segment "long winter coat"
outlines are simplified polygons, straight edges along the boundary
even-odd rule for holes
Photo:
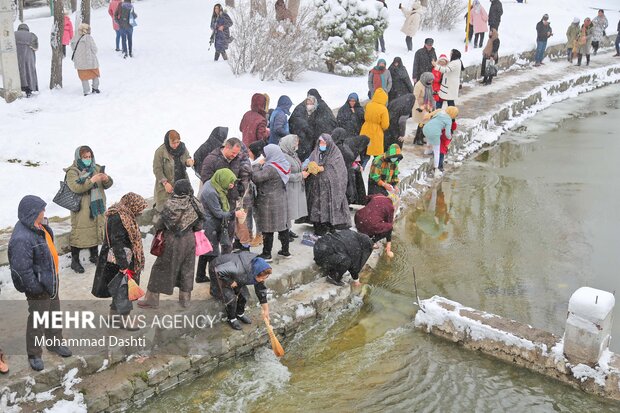
[[[366,190],[360,166],[362,157],[365,153],[368,145],[370,142],[369,138],[365,136],[351,136],[345,139],[345,145],[348,146],[352,154],[354,161],[359,161],[350,167],[347,164],[348,173],[347,196],[349,204],[355,204],[362,205],[365,203],[366,195]]]
[[[417,0],[410,9],[405,6],[401,6],[401,11],[405,17],[405,21],[402,26],[401,30],[405,35],[410,37],[414,37],[419,30],[423,14],[426,9],[420,5],[420,4]]]
[[[493,28],[498,29],[501,21],[501,17],[503,14],[503,8],[502,4],[500,0],[491,0],[491,4],[488,15],[488,21],[489,27]]]
[[[462,66],[462,62],[459,58],[448,63],[448,65],[444,66],[437,65],[435,68],[443,74],[440,91],[439,92],[439,97],[444,100],[454,100],[458,99],[460,82],[460,78]]]
[[[152,267],[147,290],[154,293],[172,294],[175,287],[184,292],[191,292],[193,288],[193,283],[195,266],[196,248],[194,232],[202,230],[204,211],[198,200],[191,195],[193,202],[187,202],[187,209],[180,214],[193,212],[188,209],[193,208],[200,217],[184,230],[178,233],[172,230],[174,223],[166,221],[165,209],[170,207],[171,199],[166,202],[163,214],[155,225],[155,230],[163,230],[164,240],[164,247],[163,254],[156,259]]]
[[[423,47],[416,51],[414,58],[414,63],[412,73],[412,78],[418,80],[419,80],[422,73],[427,72],[431,72],[433,68],[432,62],[437,60],[435,49],[432,47],[430,51]]]
[[[130,261],[127,261],[126,251],[132,249],[132,244],[127,231],[123,225],[119,214],[112,214],[107,220],[105,229],[106,233],[102,247],[99,255],[91,293],[98,298],[107,298],[111,296],[108,289],[108,285],[120,270],[128,269],[134,271],[135,269],[135,261],[133,255]],[[117,263],[108,262],[107,257],[111,248]],[[139,284],[139,274],[134,274],[133,279]]]
[[[410,93],[393,100],[390,100],[387,107],[389,115],[390,123],[389,128],[385,131],[384,138],[384,151],[387,151],[390,145],[395,143],[402,147],[402,143],[397,139],[400,137],[404,137],[406,133],[406,123],[409,117],[411,117],[413,107],[415,98],[414,98],[413,94]]]
[[[579,32],[575,43],[576,45],[574,52],[579,54],[586,55],[590,55],[593,27],[591,23],[587,30],[583,24]]]
[[[389,101],[396,99],[404,95],[413,93],[413,85],[410,77],[406,69],[403,65],[401,57],[396,57],[391,65],[390,64],[389,70],[391,74],[392,82],[392,88],[388,93]],[[393,64],[396,62],[400,63],[397,65]]]
[[[36,69],[36,55],[35,53],[38,48],[38,39],[36,35],[30,32],[26,24],[20,24],[15,34],[17,53],[18,66],[20,77],[21,87],[24,88],[28,87],[31,91],[38,91],[38,79]]]
[[[599,41],[603,39],[605,30],[608,26],[608,20],[605,16],[601,17],[597,15],[597,16],[592,19],[593,30],[592,35],[592,41]]]
[[[488,19],[487,13],[483,6],[480,4],[476,7],[477,6],[472,7],[471,11],[471,15],[470,22],[474,28],[474,33],[483,33],[488,31],[487,23]]]
[[[79,70],[98,69],[99,67],[99,63],[97,57],[97,52],[98,50],[93,38],[90,34],[85,34],[74,37],[71,43],[74,51],[74,55],[73,60],[75,69]]]
[[[286,191],[286,187],[275,168],[265,165],[260,168],[253,169],[252,180],[256,186],[257,193],[254,204],[254,216],[257,222],[257,231],[264,233],[278,232],[286,229],[289,224],[287,195]]]
[[[324,133],[330,134],[337,126],[337,121],[330,107],[323,101],[316,92],[317,104],[316,110],[309,116],[306,109],[306,100],[297,105],[289,120],[290,133],[298,135],[300,139],[298,154],[301,160],[305,161],[312,151],[315,143],[319,136]]]
[[[311,155],[310,160],[315,162],[324,167],[324,171],[320,172],[316,175],[310,175],[307,179],[307,193],[309,208],[308,207],[309,218],[312,223],[328,223],[333,226],[340,225],[350,225],[350,216],[346,194],[348,181],[346,165],[339,149],[330,137],[325,137],[328,149],[324,152],[320,152],[317,146]]]
[[[200,174],[202,170],[203,163],[207,156],[216,149],[220,149],[223,145],[227,137],[228,133],[228,127],[215,127],[212,131],[208,138],[196,151],[193,156],[194,162],[193,168],[197,176],[200,178],[201,176]]]
[[[341,276],[348,271],[353,279],[358,279],[361,271],[364,267],[373,250],[373,242],[367,235],[349,230],[342,230],[322,236],[315,244],[313,248],[314,262],[328,275],[336,274]]]
[[[288,183],[286,185],[286,191],[288,210],[288,220],[295,220],[304,217],[308,215],[305,181],[302,175],[302,164],[297,154],[295,153],[290,153],[287,149],[283,147],[283,140],[280,140],[280,145],[286,158],[290,165],[290,171]]]
[[[221,242],[223,219],[230,223],[235,221],[235,211],[233,207],[230,211],[223,211],[220,199],[218,193],[208,181],[204,184],[199,196],[199,198],[203,206],[205,212],[204,231],[213,248],[211,252],[204,255],[211,256],[216,256],[220,255],[220,244]]]
[[[576,40],[579,33],[580,28],[579,23],[572,23],[568,28],[566,33],[567,39],[567,48],[573,48],[574,46],[575,40]]]
[[[153,172],[155,176],[154,197],[155,202],[154,207],[157,211],[161,211],[165,202],[170,196],[166,191],[164,185],[161,183],[165,180],[174,186],[174,158],[167,150],[165,144],[162,144],[155,152],[153,162]],[[188,150],[180,157],[184,165],[190,157]]]
[[[350,94],[349,99],[353,95],[355,95],[356,103],[352,109],[348,101],[339,109],[337,116],[337,126],[346,130],[349,135],[359,135],[362,126],[364,122],[364,108],[360,105],[359,100],[356,94]]]
[[[440,111],[432,117],[426,124],[423,129],[424,135],[427,139],[429,145],[440,145],[440,138],[443,130],[445,130],[446,138],[451,139],[452,125],[452,120],[448,114],[443,111]]]
[[[215,33],[215,47],[216,51],[221,52],[225,52],[228,48],[229,44],[231,40],[230,32],[230,28],[233,24],[232,20],[227,13],[222,11],[220,15],[216,18],[211,20],[211,28]],[[224,27],[223,31],[217,30],[220,25]]]
[[[362,127],[360,134],[368,136],[370,139],[370,144],[367,150],[367,154],[373,156],[379,155],[383,153],[384,142],[384,132],[389,126],[389,114],[386,106],[388,99],[388,95],[380,88],[376,90],[371,102],[368,103],[365,110],[365,122]]]
[[[72,192],[82,195],[80,204],[81,206],[79,212],[71,212],[71,230],[69,244],[74,247],[81,248],[88,248],[103,244],[105,218],[103,214],[98,215],[92,220],[90,210],[90,193],[94,186],[90,179],[87,179],[81,184],[77,182],[80,174],[80,172],[75,161],[69,168],[65,169],[67,183]],[[103,182],[96,184],[102,186],[103,204],[106,204],[105,190],[109,189],[113,184],[111,176],[107,182]],[[100,172],[101,167],[97,164],[95,167],[95,174]]]
[[[429,112],[423,106],[424,101],[425,87],[420,80],[415,84],[413,93],[414,99],[414,103],[412,113],[412,118],[415,123],[419,124],[424,122],[424,115]],[[418,111],[419,108],[423,109],[422,113]]]
[[[62,43],[64,46],[69,45],[74,35],[74,31],[72,23],[70,17],[65,15],[64,18],[64,28],[63,32]]]
[[[245,113],[240,123],[239,129],[242,134],[242,140],[245,145],[248,146],[254,142],[260,140],[268,141],[269,135],[267,131],[266,104],[266,97],[262,94],[257,93],[252,96],[251,103],[251,110]]]
[[[376,194],[369,196],[369,202],[355,214],[354,220],[358,232],[365,234],[371,237],[389,232],[393,230],[394,208],[392,201],[387,196]]]
[[[218,257],[211,262],[209,267],[210,281],[210,295],[227,305],[235,301],[237,296],[242,295],[248,301],[250,297],[248,287],[253,284],[255,293],[258,299],[259,303],[263,304],[267,303],[267,288],[263,282],[257,283],[255,280],[256,275],[253,271],[252,261],[257,258],[256,254],[247,251],[237,252],[238,253],[226,254]],[[237,287],[233,288],[231,286],[233,282],[237,282]]]
[[[113,25],[113,29],[117,32],[120,28],[115,18],[115,13],[117,9],[122,2],[122,0],[111,0],[108,9],[108,13],[110,16],[112,20]]]
[[[40,212],[45,208],[46,204],[43,200],[35,196],[27,196],[20,202],[18,210],[18,221],[15,225],[8,246],[8,257],[13,285],[20,292],[30,295],[38,295],[45,292],[53,297],[58,293],[59,281],[52,255],[47,245],[44,232],[33,225]],[[44,226],[47,231],[53,239],[53,232],[50,227]]]

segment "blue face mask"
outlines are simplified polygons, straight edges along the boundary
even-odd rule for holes
[[[81,159],[82,163],[87,167],[89,167],[91,165],[92,161],[92,159]]]
[[[327,147],[325,146],[319,146],[319,150],[322,152],[326,151],[327,149]]]

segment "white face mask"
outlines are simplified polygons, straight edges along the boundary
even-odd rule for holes
[[[307,111],[310,112],[314,111],[315,109],[315,105],[306,105]]]

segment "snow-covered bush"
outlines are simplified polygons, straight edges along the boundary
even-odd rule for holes
[[[465,25],[463,17],[466,9],[465,3],[461,0],[433,0],[428,2],[426,11],[422,19],[422,27],[426,29],[449,30],[453,29],[457,24],[462,23],[463,27]]]
[[[318,58],[318,49],[319,43],[318,34],[311,23],[315,17],[310,8],[301,8],[295,24],[287,20],[279,22],[275,19],[274,2],[268,3],[268,14],[264,17],[256,13],[252,15],[250,5],[250,0],[237,1],[237,7],[228,11],[234,24],[231,28],[231,35],[235,39],[230,43],[228,51],[229,63],[235,75],[246,73],[257,74],[261,80],[293,80],[301,73],[316,65]]]
[[[388,14],[382,3],[375,0],[314,0],[314,4],[317,10],[317,17],[315,23],[322,40],[320,55],[327,66],[329,72],[346,75],[363,74],[367,69],[367,65],[374,59],[374,43],[379,34],[387,28],[388,22]]]

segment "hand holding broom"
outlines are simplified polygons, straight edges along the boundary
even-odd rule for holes
[[[124,272],[128,279],[128,299],[131,301],[135,301],[139,299],[145,295],[145,292],[138,285],[133,278],[134,272],[128,269],[124,271]]]

